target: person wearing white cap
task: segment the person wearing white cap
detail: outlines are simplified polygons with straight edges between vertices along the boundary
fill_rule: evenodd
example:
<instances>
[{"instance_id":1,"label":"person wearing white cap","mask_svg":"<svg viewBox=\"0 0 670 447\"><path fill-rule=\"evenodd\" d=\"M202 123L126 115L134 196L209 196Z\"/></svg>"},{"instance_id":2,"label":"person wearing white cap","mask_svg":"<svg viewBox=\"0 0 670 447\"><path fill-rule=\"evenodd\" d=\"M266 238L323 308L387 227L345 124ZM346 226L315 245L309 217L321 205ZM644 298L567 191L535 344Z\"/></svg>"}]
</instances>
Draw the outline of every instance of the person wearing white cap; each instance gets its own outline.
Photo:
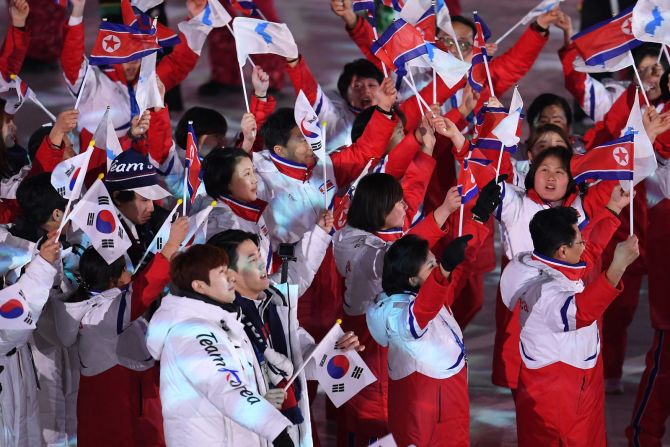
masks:
<instances>
[{"instance_id":1,"label":"person wearing white cap","mask_svg":"<svg viewBox=\"0 0 670 447\"><path fill-rule=\"evenodd\" d=\"M158 185L159 179L156 169L146 156L139 152L131 149L120 154L113 160L105 180L105 184L115 205L120 213L121 221L132 242L132 247L127 251L131 260L135 265L141 258L156 234L169 212L163 208L154 204L153 202L169 197L170 193ZM146 262L150 262L151 257L147 256Z\"/></svg>"}]
</instances>

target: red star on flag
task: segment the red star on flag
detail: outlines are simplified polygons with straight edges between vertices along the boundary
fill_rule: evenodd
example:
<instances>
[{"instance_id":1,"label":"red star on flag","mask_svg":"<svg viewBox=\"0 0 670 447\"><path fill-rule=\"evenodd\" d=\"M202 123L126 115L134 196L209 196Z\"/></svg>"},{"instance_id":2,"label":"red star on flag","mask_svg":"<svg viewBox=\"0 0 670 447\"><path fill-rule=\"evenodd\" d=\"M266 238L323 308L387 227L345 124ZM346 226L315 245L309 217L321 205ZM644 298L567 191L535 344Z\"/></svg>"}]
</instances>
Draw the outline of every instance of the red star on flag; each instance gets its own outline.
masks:
<instances>
[{"instance_id":1,"label":"red star on flag","mask_svg":"<svg viewBox=\"0 0 670 447\"><path fill-rule=\"evenodd\" d=\"M103 47L106 52L111 53L116 51L121 45L120 39L117 36L113 35L108 35L103 41Z\"/></svg>"},{"instance_id":2,"label":"red star on flag","mask_svg":"<svg viewBox=\"0 0 670 447\"><path fill-rule=\"evenodd\" d=\"M622 147L617 147L614 152L613 154L618 164L622 166L626 166L628 163L628 153L626 149Z\"/></svg>"}]
</instances>

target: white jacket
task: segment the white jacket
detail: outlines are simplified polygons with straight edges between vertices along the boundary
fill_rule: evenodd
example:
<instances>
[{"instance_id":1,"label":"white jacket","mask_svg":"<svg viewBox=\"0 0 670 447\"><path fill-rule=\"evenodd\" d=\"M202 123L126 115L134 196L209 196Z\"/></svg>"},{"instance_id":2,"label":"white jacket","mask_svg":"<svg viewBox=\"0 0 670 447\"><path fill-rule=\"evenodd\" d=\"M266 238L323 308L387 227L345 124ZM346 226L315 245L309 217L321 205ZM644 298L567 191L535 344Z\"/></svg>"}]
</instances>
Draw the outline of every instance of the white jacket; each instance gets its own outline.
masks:
<instances>
[{"instance_id":1,"label":"white jacket","mask_svg":"<svg viewBox=\"0 0 670 447\"><path fill-rule=\"evenodd\" d=\"M41 433L37 397L37 385L30 347L28 343L33 329L13 330L0 330L0 387L0 423L2 424L0 436L0 445L10 447L23 446L30 447L41 445ZM30 263L18 281L22 294L16 297L23 305L29 308L34 321L37 321L48 298L57 270L40 256L36 256Z\"/></svg>"},{"instance_id":2,"label":"white jacket","mask_svg":"<svg viewBox=\"0 0 670 447\"><path fill-rule=\"evenodd\" d=\"M399 380L415 372L437 379L446 379L458 373L466 364L462 332L452 313L443 305L438 314L429 322L425 328L421 328L414 317L413 308L416 295L412 293L395 294L391 296L382 293L377 299L374 305L369 307L366 314L367 325L374 340L382 346L388 346L388 365L389 377L394 380Z\"/></svg>"},{"instance_id":3,"label":"white jacket","mask_svg":"<svg viewBox=\"0 0 670 447\"><path fill-rule=\"evenodd\" d=\"M363 315L374 300L382 291L381 281L383 270L384 257L391 244L368 232L347 225L334 235L333 246L333 252L338 272L345 278L344 307L345 314L353 316Z\"/></svg>"},{"instance_id":4,"label":"white jacket","mask_svg":"<svg viewBox=\"0 0 670 447\"><path fill-rule=\"evenodd\" d=\"M326 209L324 194L323 163L320 159L313 168L311 177L306 181L297 180L281 173L274 164L269 150L253 153L253 162L258 174L262 178L266 188L265 197L258 195L268 203L264 216L270 232L273 245L283 242L294 243L299 241L307 231L311 231L316 225L320 216ZM327 187L328 205L331 206L338 188L332 163L329 156L326 162Z\"/></svg>"},{"instance_id":5,"label":"white jacket","mask_svg":"<svg viewBox=\"0 0 670 447\"><path fill-rule=\"evenodd\" d=\"M532 259L532 253L528 252L517 256L503 271L500 284L502 300L509 309L513 309L519 300L521 328L520 343L521 358L528 369L537 369L558 362L562 362L581 369L589 369L595 367L600 351L600 344L597 321L586 327L577 328L575 295L583 291L584 287L582 280L572 281L559 271L540 261Z\"/></svg>"},{"instance_id":6,"label":"white jacket","mask_svg":"<svg viewBox=\"0 0 670 447\"><path fill-rule=\"evenodd\" d=\"M165 439L168 446L244 447L271 446L274 439L291 424L281 413L262 397L266 391L263 387L262 375L251 344L237 315L226 311L220 307L194 299L167 295L152 318L147 336L147 345L152 356L160 362L160 387Z\"/></svg>"},{"instance_id":7,"label":"white jacket","mask_svg":"<svg viewBox=\"0 0 670 447\"><path fill-rule=\"evenodd\" d=\"M520 253L534 250L529 230L529 224L533 217L538 211L550 208L549 204L541 204L529 198L524 189L502 182L502 199L497 212L497 216L500 222L501 236L506 257L511 260ZM581 197L577 197L570 206L578 211L578 225L581 230L588 224L588 217L583 208Z\"/></svg>"}]
</instances>

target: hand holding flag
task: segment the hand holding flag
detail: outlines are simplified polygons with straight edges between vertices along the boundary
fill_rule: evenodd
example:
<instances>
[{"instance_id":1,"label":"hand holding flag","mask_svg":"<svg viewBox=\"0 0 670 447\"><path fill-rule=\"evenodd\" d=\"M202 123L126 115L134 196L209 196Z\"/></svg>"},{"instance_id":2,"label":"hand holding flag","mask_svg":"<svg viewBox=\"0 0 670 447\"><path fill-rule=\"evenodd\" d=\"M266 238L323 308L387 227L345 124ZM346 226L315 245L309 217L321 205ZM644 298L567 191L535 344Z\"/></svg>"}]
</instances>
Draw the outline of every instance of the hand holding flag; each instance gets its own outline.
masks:
<instances>
[{"instance_id":1,"label":"hand holding flag","mask_svg":"<svg viewBox=\"0 0 670 447\"><path fill-rule=\"evenodd\" d=\"M147 110L154 107L163 108L164 106L163 96L158 85L158 78L156 72L156 53L154 52L142 58L139 75L136 87L136 99L140 112L140 116Z\"/></svg>"},{"instance_id":2,"label":"hand holding flag","mask_svg":"<svg viewBox=\"0 0 670 447\"><path fill-rule=\"evenodd\" d=\"M495 42L496 45L500 44L502 40L504 40L510 34L519 26L524 25L528 25L533 20L540 15L545 14L557 8L562 0L542 0L541 2L525 15L521 19L499 38Z\"/></svg>"}]
</instances>

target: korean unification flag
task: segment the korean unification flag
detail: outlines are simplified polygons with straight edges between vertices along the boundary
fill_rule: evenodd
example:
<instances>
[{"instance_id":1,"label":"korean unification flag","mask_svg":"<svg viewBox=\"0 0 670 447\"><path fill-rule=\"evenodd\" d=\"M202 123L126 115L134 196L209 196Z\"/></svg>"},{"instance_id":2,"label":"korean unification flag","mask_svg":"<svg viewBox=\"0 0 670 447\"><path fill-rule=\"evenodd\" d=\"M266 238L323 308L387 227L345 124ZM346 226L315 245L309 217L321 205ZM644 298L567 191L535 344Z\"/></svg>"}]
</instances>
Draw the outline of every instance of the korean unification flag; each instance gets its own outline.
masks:
<instances>
[{"instance_id":1,"label":"korean unification flag","mask_svg":"<svg viewBox=\"0 0 670 447\"><path fill-rule=\"evenodd\" d=\"M24 294L20 283L15 284L0 290L0 330L28 330L36 328L36 323L30 309L28 301Z\"/></svg>"},{"instance_id":2,"label":"korean unification flag","mask_svg":"<svg viewBox=\"0 0 670 447\"><path fill-rule=\"evenodd\" d=\"M247 17L236 17L233 21L233 25L235 41L239 65L244 66L247 56L251 54L276 54L288 58L297 58L299 54L297 46L291 33L286 24L280 23L275 23Z\"/></svg>"},{"instance_id":3,"label":"korean unification flag","mask_svg":"<svg viewBox=\"0 0 670 447\"><path fill-rule=\"evenodd\" d=\"M658 166L653 146L644 128L640 104L639 95L635 95L635 100L630 113L626 126L622 131L621 137L632 134L634 137L634 177L633 175L634 184L637 184L655 172ZM622 182L622 186L626 191L629 185L628 182Z\"/></svg>"},{"instance_id":4,"label":"korean unification flag","mask_svg":"<svg viewBox=\"0 0 670 447\"><path fill-rule=\"evenodd\" d=\"M294 109L294 114L295 120L302 134L314 152L318 152L318 156L321 157L321 150L323 146L322 134L322 130L320 126L318 117L306 96L302 90L300 90L297 97Z\"/></svg>"},{"instance_id":5,"label":"korean unification flag","mask_svg":"<svg viewBox=\"0 0 670 447\"><path fill-rule=\"evenodd\" d=\"M449 53L441 50L430 43L426 42L427 54L423 55L408 62L408 66L428 68L434 68L436 73L450 89L461 81L471 68L471 64L461 60L455 57Z\"/></svg>"},{"instance_id":6,"label":"korean unification flag","mask_svg":"<svg viewBox=\"0 0 670 447\"><path fill-rule=\"evenodd\" d=\"M521 25L527 25L531 23L535 18L550 11L559 5L563 0L543 0L523 17L521 20Z\"/></svg>"},{"instance_id":7,"label":"korean unification flag","mask_svg":"<svg viewBox=\"0 0 670 447\"><path fill-rule=\"evenodd\" d=\"M97 179L86 193L82 199L73 209L70 215L73 224L87 235L92 245L109 265L122 256L132 245L119 220L118 213L102 180Z\"/></svg>"},{"instance_id":8,"label":"korean unification flag","mask_svg":"<svg viewBox=\"0 0 670 447\"><path fill-rule=\"evenodd\" d=\"M136 88L136 98L140 111L140 117L145 110L154 107L164 107L163 99L158 88L156 70L156 52L142 58L139 76Z\"/></svg>"},{"instance_id":9,"label":"korean unification flag","mask_svg":"<svg viewBox=\"0 0 670 447\"><path fill-rule=\"evenodd\" d=\"M88 170L89 161L94 149L90 147L84 152L73 157L62 161L54 168L51 177L51 184L62 197L72 200L78 200L81 194L84 182L84 178Z\"/></svg>"},{"instance_id":10,"label":"korean unification flag","mask_svg":"<svg viewBox=\"0 0 670 447\"><path fill-rule=\"evenodd\" d=\"M103 116L94 133L93 138L96 144L96 147L106 152L107 169L108 171L114 158L122 153L122 148L119 141L111 119L109 106Z\"/></svg>"},{"instance_id":11,"label":"korean unification flag","mask_svg":"<svg viewBox=\"0 0 670 447\"><path fill-rule=\"evenodd\" d=\"M633 9L632 18L632 30L634 35L638 40L666 44L670 44L670 0L638 0Z\"/></svg>"},{"instance_id":12,"label":"korean unification flag","mask_svg":"<svg viewBox=\"0 0 670 447\"><path fill-rule=\"evenodd\" d=\"M377 380L358 353L354 351L345 352L335 348L336 343L344 334L340 325L336 324L326 335L322 341L316 346L313 356L315 376L335 406L339 407L350 399L366 386Z\"/></svg>"},{"instance_id":13,"label":"korean unification flag","mask_svg":"<svg viewBox=\"0 0 670 447\"><path fill-rule=\"evenodd\" d=\"M521 115L523 107L523 101L517 87L515 87L512 99L507 117L503 118L499 124L491 132L502 142L505 147L509 147L516 146L520 140L521 124Z\"/></svg>"}]
</instances>

